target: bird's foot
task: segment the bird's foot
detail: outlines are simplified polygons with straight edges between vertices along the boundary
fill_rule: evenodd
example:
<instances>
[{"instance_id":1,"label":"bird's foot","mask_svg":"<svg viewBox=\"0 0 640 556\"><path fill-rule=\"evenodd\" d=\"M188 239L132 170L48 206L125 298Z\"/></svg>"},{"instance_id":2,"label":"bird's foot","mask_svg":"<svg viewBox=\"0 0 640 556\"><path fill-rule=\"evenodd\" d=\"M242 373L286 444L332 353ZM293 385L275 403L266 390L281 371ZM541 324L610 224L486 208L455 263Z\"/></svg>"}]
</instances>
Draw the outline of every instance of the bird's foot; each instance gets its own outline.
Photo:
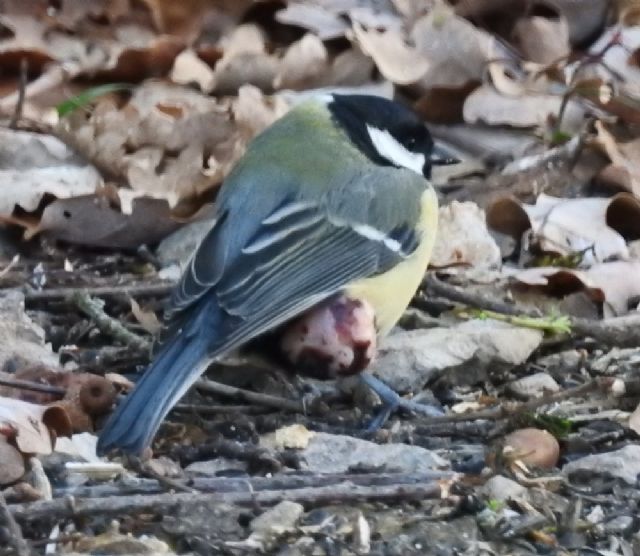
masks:
<instances>
[{"instance_id":1,"label":"bird's foot","mask_svg":"<svg viewBox=\"0 0 640 556\"><path fill-rule=\"evenodd\" d=\"M404 409L411 412L433 417L443 415L443 411L436 406L420 403L403 398L383 382L372 375L363 372L360 376L362 382L366 385L379 396L383 404L382 408L374 417L365 430L372 433L380 429L394 412L399 409Z\"/></svg>"}]
</instances>

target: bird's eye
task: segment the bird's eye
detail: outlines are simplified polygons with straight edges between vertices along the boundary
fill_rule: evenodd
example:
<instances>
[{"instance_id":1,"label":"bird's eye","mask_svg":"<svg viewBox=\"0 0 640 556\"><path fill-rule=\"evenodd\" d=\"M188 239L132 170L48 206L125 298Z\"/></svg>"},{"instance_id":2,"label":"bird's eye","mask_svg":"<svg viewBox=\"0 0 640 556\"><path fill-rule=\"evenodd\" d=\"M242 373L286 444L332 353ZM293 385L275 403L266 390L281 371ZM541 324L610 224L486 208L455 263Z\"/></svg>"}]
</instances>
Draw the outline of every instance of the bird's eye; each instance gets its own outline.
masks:
<instances>
[{"instance_id":1,"label":"bird's eye","mask_svg":"<svg viewBox=\"0 0 640 556\"><path fill-rule=\"evenodd\" d=\"M414 137L410 137L407 142L407 146L412 147L416 145L416 138Z\"/></svg>"}]
</instances>

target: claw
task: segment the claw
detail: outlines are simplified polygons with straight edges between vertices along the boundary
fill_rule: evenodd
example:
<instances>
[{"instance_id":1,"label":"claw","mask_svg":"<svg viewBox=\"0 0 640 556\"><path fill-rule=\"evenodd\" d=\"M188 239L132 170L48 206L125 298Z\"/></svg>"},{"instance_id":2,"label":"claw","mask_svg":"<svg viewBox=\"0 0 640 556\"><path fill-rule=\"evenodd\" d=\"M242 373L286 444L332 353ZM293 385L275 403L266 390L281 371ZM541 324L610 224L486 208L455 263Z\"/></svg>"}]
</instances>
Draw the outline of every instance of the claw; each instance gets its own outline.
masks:
<instances>
[{"instance_id":1,"label":"claw","mask_svg":"<svg viewBox=\"0 0 640 556\"><path fill-rule=\"evenodd\" d=\"M445 414L441 409L434 406L415 402L401 397L394 390L372 375L365 373L361 373L360 377L363 383L365 384L378 395L383 403L383 407L367 426L366 432L375 432L381 428L386 422L394 411L398 409L405 409L412 412L432 417Z\"/></svg>"}]
</instances>

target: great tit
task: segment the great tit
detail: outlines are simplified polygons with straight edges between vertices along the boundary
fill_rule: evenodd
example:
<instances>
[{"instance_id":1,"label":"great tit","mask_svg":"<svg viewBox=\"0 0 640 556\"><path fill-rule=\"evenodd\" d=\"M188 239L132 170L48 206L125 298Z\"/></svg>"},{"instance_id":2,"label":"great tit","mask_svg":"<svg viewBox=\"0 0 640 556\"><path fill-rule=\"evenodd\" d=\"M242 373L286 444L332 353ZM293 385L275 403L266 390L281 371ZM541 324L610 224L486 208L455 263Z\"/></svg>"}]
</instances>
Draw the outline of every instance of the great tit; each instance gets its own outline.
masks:
<instances>
[{"instance_id":1,"label":"great tit","mask_svg":"<svg viewBox=\"0 0 640 556\"><path fill-rule=\"evenodd\" d=\"M362 371L373 355L376 338L387 334L398 320L418 288L427 267L437 228L437 197L429 181L435 146L427 129L412 111L396 102L373 96L332 94L300 104L255 138L225 181L217 197L215 222L193 255L172 296L167 314L167 337L156 356L134 388L108 419L98 441L99 454L117 448L136 454L149 446L164 417L213 361L265 334L279 334L281 352L302 372L325 378Z\"/></svg>"}]
</instances>

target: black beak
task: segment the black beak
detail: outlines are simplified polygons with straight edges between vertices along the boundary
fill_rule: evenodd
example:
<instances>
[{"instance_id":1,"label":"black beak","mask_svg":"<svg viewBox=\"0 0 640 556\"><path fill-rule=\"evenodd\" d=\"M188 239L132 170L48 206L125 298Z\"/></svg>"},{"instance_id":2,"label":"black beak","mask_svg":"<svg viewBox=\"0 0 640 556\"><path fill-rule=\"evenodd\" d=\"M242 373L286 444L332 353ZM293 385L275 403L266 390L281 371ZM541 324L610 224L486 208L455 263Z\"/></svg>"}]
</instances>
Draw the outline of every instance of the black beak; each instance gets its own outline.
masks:
<instances>
[{"instance_id":1,"label":"black beak","mask_svg":"<svg viewBox=\"0 0 640 556\"><path fill-rule=\"evenodd\" d=\"M461 162L458 158L453 155L453 153L446 148L441 145L435 144L433 149L430 160L432 166L441 166L457 164Z\"/></svg>"}]
</instances>

